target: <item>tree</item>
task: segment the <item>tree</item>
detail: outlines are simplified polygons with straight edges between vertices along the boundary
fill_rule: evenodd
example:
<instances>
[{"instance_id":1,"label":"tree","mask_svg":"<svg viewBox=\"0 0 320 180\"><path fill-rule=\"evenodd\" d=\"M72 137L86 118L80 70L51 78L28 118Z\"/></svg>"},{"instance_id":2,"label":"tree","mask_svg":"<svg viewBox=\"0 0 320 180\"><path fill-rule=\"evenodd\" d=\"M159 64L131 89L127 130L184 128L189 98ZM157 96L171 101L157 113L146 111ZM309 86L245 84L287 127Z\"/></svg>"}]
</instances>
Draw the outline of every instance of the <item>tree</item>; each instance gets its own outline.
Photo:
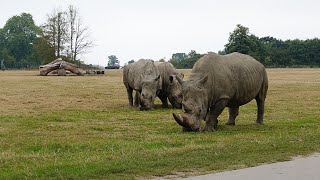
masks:
<instances>
[{"instance_id":1,"label":"tree","mask_svg":"<svg viewBox=\"0 0 320 180\"><path fill-rule=\"evenodd\" d=\"M233 52L237 52L245 54L249 54L249 52L252 52L253 48L253 43L252 38L254 38L254 36L251 36L249 32L249 28L243 26L239 24L238 23L234 31L231 33L230 34L228 41L228 42L225 46L225 52L228 54Z\"/></svg>"},{"instance_id":2,"label":"tree","mask_svg":"<svg viewBox=\"0 0 320 180\"><path fill-rule=\"evenodd\" d=\"M0 49L5 56L7 56L4 62L7 66L12 68L13 66L18 67L25 66L29 66L33 63L34 59L30 58L30 54L32 53L33 49L33 45L37 38L39 34L40 30L35 24L32 15L27 13L23 13L20 15L11 17L6 23L2 30L0 32Z\"/></svg>"},{"instance_id":3,"label":"tree","mask_svg":"<svg viewBox=\"0 0 320 180\"><path fill-rule=\"evenodd\" d=\"M225 46L224 52L227 54L234 52L237 52L250 55L252 56L259 61L263 63L263 62L266 57L266 52L264 47L259 38L249 32L249 28L243 26L239 24L238 24L233 32L232 33L231 32L229 37L228 42Z\"/></svg>"},{"instance_id":4,"label":"tree","mask_svg":"<svg viewBox=\"0 0 320 180\"><path fill-rule=\"evenodd\" d=\"M108 56L108 66L112 66L119 65L119 61L117 57L115 55L112 55Z\"/></svg>"},{"instance_id":5,"label":"tree","mask_svg":"<svg viewBox=\"0 0 320 180\"><path fill-rule=\"evenodd\" d=\"M70 5L67 11L65 11L54 9L53 13L49 15L47 21L43 26L44 34L45 38L49 40L50 46L54 48L56 57L60 57L63 56L67 57L72 61L78 61L80 64L80 61L78 57L79 55L87 53L89 48L93 47L93 42L90 38L90 32L88 27L83 25L81 18L79 14L79 10L74 6Z\"/></svg>"},{"instance_id":6,"label":"tree","mask_svg":"<svg viewBox=\"0 0 320 180\"><path fill-rule=\"evenodd\" d=\"M191 58L195 57L199 55L195 50L191 50L188 54L188 57Z\"/></svg>"},{"instance_id":7,"label":"tree","mask_svg":"<svg viewBox=\"0 0 320 180\"><path fill-rule=\"evenodd\" d=\"M128 64L131 64L135 62L134 60L130 60L129 62L128 60Z\"/></svg>"},{"instance_id":8,"label":"tree","mask_svg":"<svg viewBox=\"0 0 320 180\"><path fill-rule=\"evenodd\" d=\"M35 42L34 41L33 48L34 50L32 55L31 56L35 57L34 58L39 60L39 64L47 64L53 60L54 60L56 56L55 55L55 50L50 44L47 36L41 35L40 36Z\"/></svg>"},{"instance_id":9,"label":"tree","mask_svg":"<svg viewBox=\"0 0 320 180\"><path fill-rule=\"evenodd\" d=\"M183 69L181 68L187 69L192 68L194 64L197 60L203 56L204 55L198 54L195 50L191 50L188 54L187 56L186 53L177 53L172 55L173 58L168 61L172 64L173 64L173 66L179 69Z\"/></svg>"},{"instance_id":10,"label":"tree","mask_svg":"<svg viewBox=\"0 0 320 180\"><path fill-rule=\"evenodd\" d=\"M90 38L90 32L88 27L83 25L81 18L79 15L78 10L75 6L70 5L68 9L68 13L69 31L69 36L70 56L72 61L78 61L77 56L81 54L85 54L89 48L93 47L93 42Z\"/></svg>"},{"instance_id":11,"label":"tree","mask_svg":"<svg viewBox=\"0 0 320 180\"><path fill-rule=\"evenodd\" d=\"M5 48L1 50L0 53L0 59L2 62L3 63L2 68L6 67L7 68L11 68L15 66L16 60L13 55L12 55L8 49Z\"/></svg>"},{"instance_id":12,"label":"tree","mask_svg":"<svg viewBox=\"0 0 320 180\"><path fill-rule=\"evenodd\" d=\"M44 36L46 36L49 41L50 45L54 48L56 57L60 57L60 56L65 53L63 52L65 49L66 43L68 40L68 22L66 16L66 12L63 11L58 9L54 9L52 13L48 15L47 20L47 21L42 27L44 32Z\"/></svg>"},{"instance_id":13,"label":"tree","mask_svg":"<svg viewBox=\"0 0 320 180\"><path fill-rule=\"evenodd\" d=\"M172 53L172 58L171 59L175 61L179 61L178 62L183 60L187 58L187 57L186 53L174 53L173 55Z\"/></svg>"}]
</instances>

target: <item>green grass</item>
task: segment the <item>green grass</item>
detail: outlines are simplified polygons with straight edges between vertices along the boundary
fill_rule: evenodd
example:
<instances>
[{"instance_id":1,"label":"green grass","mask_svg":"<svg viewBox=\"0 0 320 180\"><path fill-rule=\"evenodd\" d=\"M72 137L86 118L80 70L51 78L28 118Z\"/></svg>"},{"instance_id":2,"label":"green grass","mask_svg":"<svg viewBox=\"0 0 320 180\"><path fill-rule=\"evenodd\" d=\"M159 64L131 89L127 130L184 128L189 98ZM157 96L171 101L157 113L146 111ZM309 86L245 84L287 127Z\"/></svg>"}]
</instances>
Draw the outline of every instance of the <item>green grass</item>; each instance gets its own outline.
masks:
<instances>
[{"instance_id":1,"label":"green grass","mask_svg":"<svg viewBox=\"0 0 320 180\"><path fill-rule=\"evenodd\" d=\"M270 85L266 106L265 124L261 126L255 125L256 107L254 101L240 108L240 113L235 126L226 126L227 112L221 114L218 131L211 133L184 133L172 118L172 112L179 112L181 110L161 109L159 99L156 110L147 112L140 111L136 108L128 108L125 89L121 83L121 71L111 71L104 76L66 77L48 77L32 76L37 72L0 72L0 81L0 179L113 179L138 179L172 175L185 176L255 166L259 164L288 160L294 156L305 155L320 151L320 69L302 71L296 70L268 70ZM302 80L291 81L295 77Z\"/></svg>"}]
</instances>

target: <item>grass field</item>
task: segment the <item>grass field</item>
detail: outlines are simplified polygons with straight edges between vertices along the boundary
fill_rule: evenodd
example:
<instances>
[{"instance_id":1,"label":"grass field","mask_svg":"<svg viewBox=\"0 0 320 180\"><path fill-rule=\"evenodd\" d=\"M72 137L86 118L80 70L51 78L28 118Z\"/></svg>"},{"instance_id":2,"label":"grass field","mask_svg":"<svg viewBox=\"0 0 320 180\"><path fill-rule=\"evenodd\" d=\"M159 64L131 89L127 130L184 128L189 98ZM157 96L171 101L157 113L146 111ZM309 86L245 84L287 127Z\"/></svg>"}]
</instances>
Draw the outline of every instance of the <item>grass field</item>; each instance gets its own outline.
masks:
<instances>
[{"instance_id":1,"label":"grass field","mask_svg":"<svg viewBox=\"0 0 320 180\"><path fill-rule=\"evenodd\" d=\"M37 71L0 71L0 179L49 179L147 179L162 176L170 177L191 175L228 170L253 166L263 163L268 163L287 160L294 156L310 154L314 152L320 152L320 69L268 69L269 89L267 98L265 118L265 126L255 126L256 110L255 101L240 108L240 113L234 127L224 125L227 119L226 111L221 115L218 131L211 133L190 133L182 132L181 127L172 119L172 112L179 112L181 110L161 109L160 101L156 100L156 111L142 112L135 108L128 108L126 92L122 82L122 70L108 70L104 76L85 76L81 77L73 76L62 77L54 76L40 77ZM182 70L187 76L191 70Z\"/></svg>"}]
</instances>

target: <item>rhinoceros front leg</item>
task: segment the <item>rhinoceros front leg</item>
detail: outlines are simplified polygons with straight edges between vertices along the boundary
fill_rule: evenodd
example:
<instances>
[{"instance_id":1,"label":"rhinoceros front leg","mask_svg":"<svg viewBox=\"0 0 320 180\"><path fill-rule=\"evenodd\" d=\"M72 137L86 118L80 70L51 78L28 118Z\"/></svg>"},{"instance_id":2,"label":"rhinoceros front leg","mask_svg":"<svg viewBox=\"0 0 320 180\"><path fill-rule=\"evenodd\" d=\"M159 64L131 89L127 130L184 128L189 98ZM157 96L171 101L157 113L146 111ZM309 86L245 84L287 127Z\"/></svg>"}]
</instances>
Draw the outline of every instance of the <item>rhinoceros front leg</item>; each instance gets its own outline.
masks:
<instances>
[{"instance_id":1,"label":"rhinoceros front leg","mask_svg":"<svg viewBox=\"0 0 320 180\"><path fill-rule=\"evenodd\" d=\"M217 129L218 122L218 118L221 113L222 113L227 104L229 100L229 98L222 98L217 101L211 109L210 107L209 113L207 115L206 120L206 124L203 130L204 131L213 131Z\"/></svg>"},{"instance_id":2,"label":"rhinoceros front leg","mask_svg":"<svg viewBox=\"0 0 320 180\"><path fill-rule=\"evenodd\" d=\"M166 96L162 94L158 94L158 96L162 103L162 107L164 108L168 108L168 100L167 96Z\"/></svg>"},{"instance_id":3,"label":"rhinoceros front leg","mask_svg":"<svg viewBox=\"0 0 320 180\"><path fill-rule=\"evenodd\" d=\"M225 124L228 125L235 125L235 120L239 113L239 107L229 107L229 119L227 123Z\"/></svg>"},{"instance_id":4,"label":"rhinoceros front leg","mask_svg":"<svg viewBox=\"0 0 320 180\"><path fill-rule=\"evenodd\" d=\"M136 91L134 101L134 106L137 107L139 106L140 102L140 98L139 97L140 95L138 91Z\"/></svg>"}]
</instances>

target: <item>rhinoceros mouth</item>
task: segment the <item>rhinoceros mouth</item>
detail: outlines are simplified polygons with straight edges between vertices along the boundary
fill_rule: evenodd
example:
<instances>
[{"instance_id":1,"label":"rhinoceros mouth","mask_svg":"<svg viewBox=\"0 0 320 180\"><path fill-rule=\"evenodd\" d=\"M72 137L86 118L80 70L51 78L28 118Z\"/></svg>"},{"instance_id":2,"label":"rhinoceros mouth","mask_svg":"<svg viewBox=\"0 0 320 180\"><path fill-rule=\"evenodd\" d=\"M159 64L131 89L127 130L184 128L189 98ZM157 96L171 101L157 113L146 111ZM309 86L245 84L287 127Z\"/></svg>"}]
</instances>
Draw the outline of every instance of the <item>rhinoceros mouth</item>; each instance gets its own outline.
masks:
<instances>
[{"instance_id":1,"label":"rhinoceros mouth","mask_svg":"<svg viewBox=\"0 0 320 180\"><path fill-rule=\"evenodd\" d=\"M188 118L186 115L177 114L173 113L173 116L176 122L181 126L182 126L185 131L199 131L199 128L195 129L191 123L190 122L189 116Z\"/></svg>"}]
</instances>

